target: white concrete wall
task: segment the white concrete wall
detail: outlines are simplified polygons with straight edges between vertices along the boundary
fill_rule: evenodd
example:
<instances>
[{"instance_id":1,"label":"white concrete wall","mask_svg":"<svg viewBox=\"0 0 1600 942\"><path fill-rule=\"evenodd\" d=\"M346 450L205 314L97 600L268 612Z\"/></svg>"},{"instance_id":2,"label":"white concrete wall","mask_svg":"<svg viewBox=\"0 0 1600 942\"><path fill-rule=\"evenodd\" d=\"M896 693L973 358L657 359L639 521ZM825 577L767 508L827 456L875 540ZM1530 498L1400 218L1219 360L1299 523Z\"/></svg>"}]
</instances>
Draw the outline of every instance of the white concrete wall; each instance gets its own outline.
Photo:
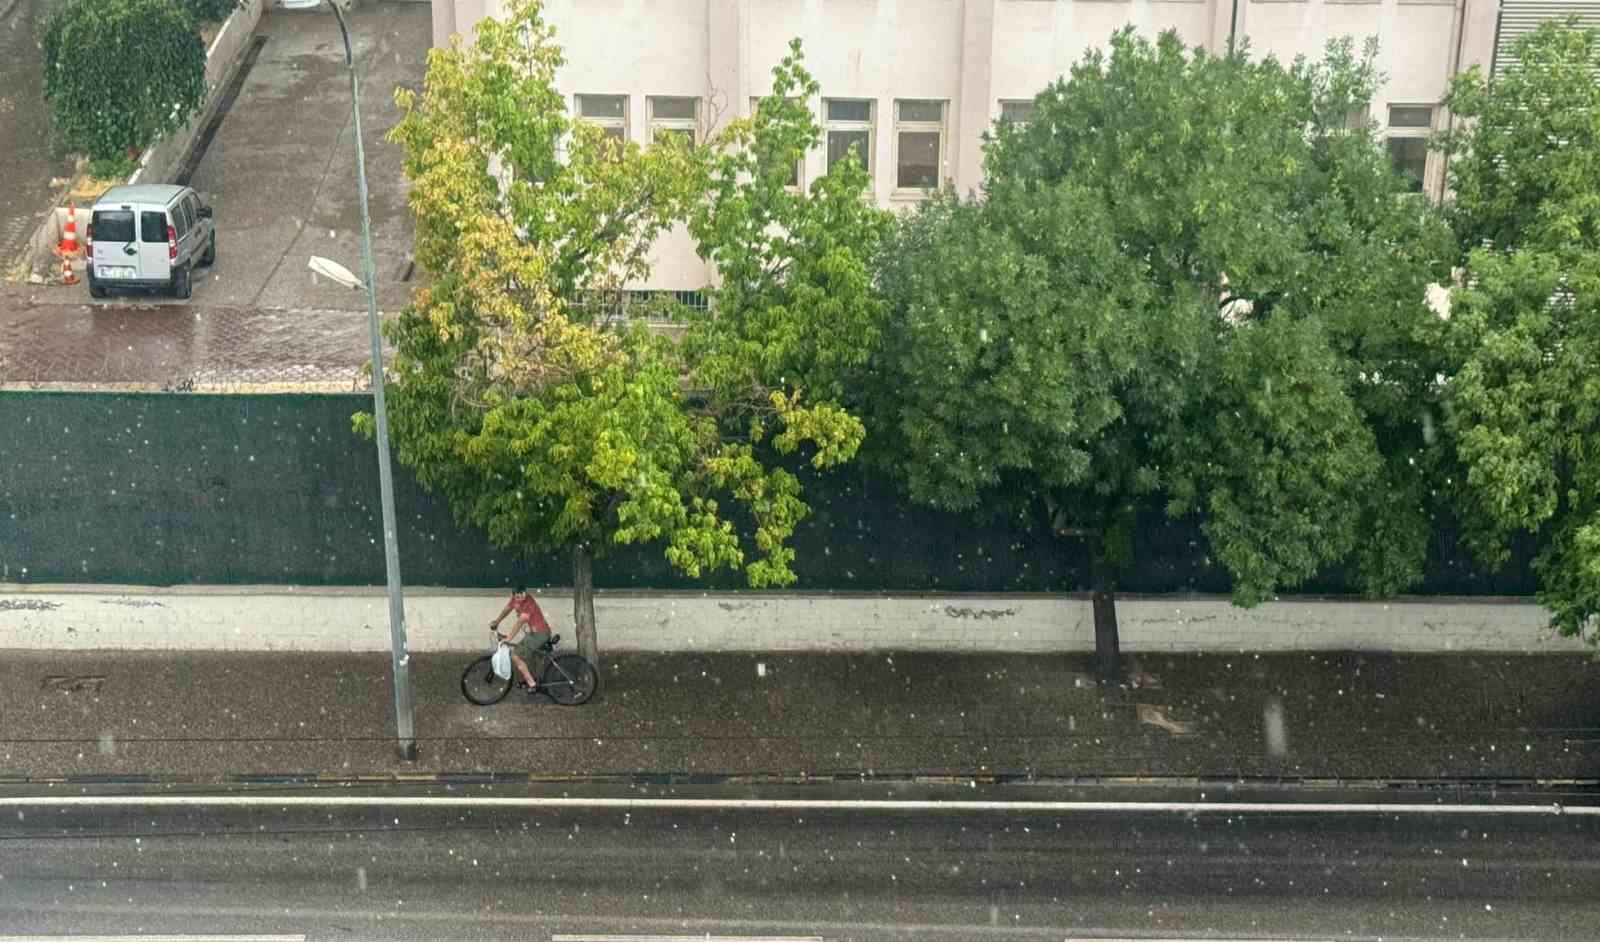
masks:
<instances>
[{"instance_id":1,"label":"white concrete wall","mask_svg":"<svg viewBox=\"0 0 1600 942\"><path fill-rule=\"evenodd\" d=\"M905 210L916 200L894 195L894 102L898 99L939 99L949 102L943 176L965 193L982 183L980 137L999 113L999 101L1030 98L1124 25L1150 36L1174 28L1187 44L1225 52L1235 0L547 0L546 13L569 60L557 78L564 93L627 94L630 140L648 140L646 97L653 95L715 96L729 117L747 113L750 98L770 91L770 74L795 36L804 40L808 67L821 83L823 97L868 98L876 102L873 189L880 204ZM1236 29L1256 55L1319 57L1329 39L1342 35L1380 38L1379 66L1388 77L1372 108L1381 126L1389 103L1438 103L1456 60L1457 23L1466 23L1461 66L1489 60L1497 0L1447 0L1238 0ZM693 289L706 285L711 274L682 231L666 235L653 254L654 274L644 288ZM435 0L435 43L444 44L452 32L467 32L482 14L502 15L503 0ZM806 157L804 179L813 180L825 171L825 151L819 147ZM1440 190L1442 160L1430 159L1430 188Z\"/></svg>"},{"instance_id":2,"label":"white concrete wall","mask_svg":"<svg viewBox=\"0 0 1600 942\"><path fill-rule=\"evenodd\" d=\"M1093 649L1092 611L1085 597L1040 594L818 595L767 593L603 593L596 599L602 649L617 651L833 651L912 650L1016 652L1087 652ZM192 587L164 589L79 586L0 587L0 649L70 650L79 649L382 651L389 646L386 599L380 589L319 589ZM1383 603L1287 599L1244 611L1219 598L1134 597L1117 604L1123 647L1130 652L1264 652L1342 650L1417 652L1580 652L1583 642L1551 636L1547 612L1533 604L1512 600L1406 600ZM418 589L406 595L409 641L414 651L467 650L488 646L487 621L501 610L504 592ZM571 636L571 593L540 592L539 599L556 630Z\"/></svg>"}]
</instances>

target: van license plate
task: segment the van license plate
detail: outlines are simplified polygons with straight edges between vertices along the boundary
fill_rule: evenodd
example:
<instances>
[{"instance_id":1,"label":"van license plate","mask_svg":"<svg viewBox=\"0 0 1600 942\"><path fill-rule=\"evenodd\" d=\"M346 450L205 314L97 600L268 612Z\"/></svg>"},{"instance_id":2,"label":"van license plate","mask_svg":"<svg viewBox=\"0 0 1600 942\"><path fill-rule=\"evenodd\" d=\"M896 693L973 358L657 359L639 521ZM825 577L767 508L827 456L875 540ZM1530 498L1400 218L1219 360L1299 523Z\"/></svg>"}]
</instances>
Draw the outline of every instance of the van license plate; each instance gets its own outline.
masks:
<instances>
[{"instance_id":1,"label":"van license plate","mask_svg":"<svg viewBox=\"0 0 1600 942\"><path fill-rule=\"evenodd\" d=\"M109 279L128 279L133 277L134 271L133 267L117 266L112 267L103 267L97 269L97 274L101 277Z\"/></svg>"}]
</instances>

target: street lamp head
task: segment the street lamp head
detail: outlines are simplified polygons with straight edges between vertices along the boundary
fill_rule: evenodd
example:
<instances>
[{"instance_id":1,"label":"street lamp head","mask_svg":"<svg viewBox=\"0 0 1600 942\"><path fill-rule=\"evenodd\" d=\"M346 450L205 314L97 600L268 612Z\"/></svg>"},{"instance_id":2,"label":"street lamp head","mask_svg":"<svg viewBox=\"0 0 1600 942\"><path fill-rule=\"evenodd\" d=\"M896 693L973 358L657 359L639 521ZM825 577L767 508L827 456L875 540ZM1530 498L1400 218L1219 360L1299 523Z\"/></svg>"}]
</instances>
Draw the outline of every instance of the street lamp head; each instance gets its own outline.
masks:
<instances>
[{"instance_id":1,"label":"street lamp head","mask_svg":"<svg viewBox=\"0 0 1600 942\"><path fill-rule=\"evenodd\" d=\"M328 278L345 287L355 289L365 287L364 282L352 272L337 262L320 256L310 256L308 266L313 272Z\"/></svg>"}]
</instances>

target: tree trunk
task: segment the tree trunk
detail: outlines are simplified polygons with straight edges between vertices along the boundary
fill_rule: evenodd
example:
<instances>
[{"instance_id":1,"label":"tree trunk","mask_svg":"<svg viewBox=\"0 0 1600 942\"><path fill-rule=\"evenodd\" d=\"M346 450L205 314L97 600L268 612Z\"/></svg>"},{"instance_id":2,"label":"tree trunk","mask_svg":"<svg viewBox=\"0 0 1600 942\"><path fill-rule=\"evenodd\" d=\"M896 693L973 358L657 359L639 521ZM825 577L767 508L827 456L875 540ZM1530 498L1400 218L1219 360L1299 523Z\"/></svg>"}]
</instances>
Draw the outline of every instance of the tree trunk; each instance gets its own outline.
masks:
<instances>
[{"instance_id":1,"label":"tree trunk","mask_svg":"<svg viewBox=\"0 0 1600 942\"><path fill-rule=\"evenodd\" d=\"M597 643L593 583L593 557L587 544L579 543L573 550L574 584L574 618L579 653L592 663L597 665Z\"/></svg>"},{"instance_id":2,"label":"tree trunk","mask_svg":"<svg viewBox=\"0 0 1600 942\"><path fill-rule=\"evenodd\" d=\"M1103 547L1096 547L1092 572L1092 597L1095 641L1095 668L1102 684L1121 684L1120 644L1115 607L1115 570L1104 558Z\"/></svg>"}]
</instances>

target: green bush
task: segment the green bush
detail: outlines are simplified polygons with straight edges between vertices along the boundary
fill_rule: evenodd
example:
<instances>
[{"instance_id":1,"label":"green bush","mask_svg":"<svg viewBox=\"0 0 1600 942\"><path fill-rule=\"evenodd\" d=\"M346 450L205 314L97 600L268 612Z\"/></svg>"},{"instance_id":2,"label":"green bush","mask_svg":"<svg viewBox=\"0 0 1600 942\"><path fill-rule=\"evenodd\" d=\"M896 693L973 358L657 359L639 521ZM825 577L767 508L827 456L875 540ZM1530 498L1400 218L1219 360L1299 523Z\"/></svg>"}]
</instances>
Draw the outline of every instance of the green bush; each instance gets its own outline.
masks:
<instances>
[{"instance_id":1,"label":"green bush","mask_svg":"<svg viewBox=\"0 0 1600 942\"><path fill-rule=\"evenodd\" d=\"M89 163L89 173L95 180L114 180L126 178L131 175L138 165L138 161L124 154L120 154L115 156L95 159Z\"/></svg>"},{"instance_id":2,"label":"green bush","mask_svg":"<svg viewBox=\"0 0 1600 942\"><path fill-rule=\"evenodd\" d=\"M206 54L193 15L173 0L73 0L48 24L43 43L44 93L54 112L56 128L66 146L100 161L146 147L180 128L204 103Z\"/></svg>"},{"instance_id":3,"label":"green bush","mask_svg":"<svg viewBox=\"0 0 1600 942\"><path fill-rule=\"evenodd\" d=\"M225 20L239 5L242 0L178 0L180 6L190 13L196 23L211 22L219 23Z\"/></svg>"}]
</instances>

